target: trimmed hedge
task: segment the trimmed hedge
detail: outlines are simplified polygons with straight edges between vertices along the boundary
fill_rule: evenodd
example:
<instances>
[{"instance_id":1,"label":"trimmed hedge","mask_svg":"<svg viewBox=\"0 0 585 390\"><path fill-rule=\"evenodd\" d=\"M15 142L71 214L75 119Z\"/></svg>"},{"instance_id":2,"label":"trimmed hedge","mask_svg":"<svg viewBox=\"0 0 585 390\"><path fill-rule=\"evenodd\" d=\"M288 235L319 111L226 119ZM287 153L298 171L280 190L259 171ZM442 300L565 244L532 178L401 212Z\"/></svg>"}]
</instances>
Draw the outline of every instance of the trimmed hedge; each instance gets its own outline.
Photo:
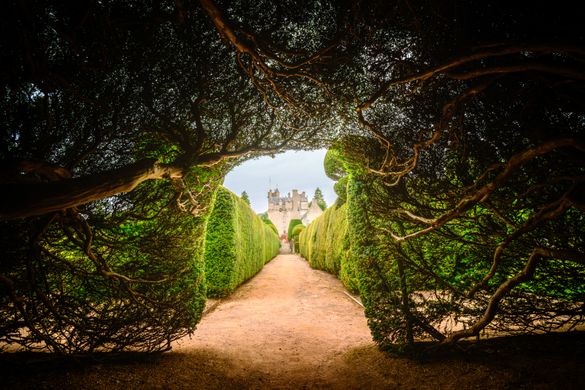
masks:
<instances>
[{"instance_id":1,"label":"trimmed hedge","mask_svg":"<svg viewBox=\"0 0 585 390\"><path fill-rule=\"evenodd\" d=\"M347 194L347 215L350 226L348 231L351 242L351 254L354 266L359 270L360 297L365 308L365 312L374 341L384 348L389 348L392 342L388 343L388 334L392 332L404 338L405 324L394 314L401 303L400 298L399 287L396 286L398 278L391 276L396 274L396 262L390 260L394 258L377 240L372 234L373 230L366 212L368 199L364 192L364 184L357 178L352 175L348 179Z\"/></svg>"},{"instance_id":2,"label":"trimmed hedge","mask_svg":"<svg viewBox=\"0 0 585 390\"><path fill-rule=\"evenodd\" d=\"M268 217L266 213L261 213L263 214L258 214L258 215L266 225L268 225L275 233L278 237L279 233L278 230L274 224Z\"/></svg>"},{"instance_id":3,"label":"trimmed hedge","mask_svg":"<svg viewBox=\"0 0 585 390\"><path fill-rule=\"evenodd\" d=\"M317 218L305 229L300 234L300 252L303 257L307 259L312 268L320 269L338 276L347 289L354 293L358 293L358 285L356 269L351 259L350 244L348 232L347 205L338 207L334 205L326 210L322 215Z\"/></svg>"},{"instance_id":4,"label":"trimmed hedge","mask_svg":"<svg viewBox=\"0 0 585 390\"><path fill-rule=\"evenodd\" d=\"M253 211L247 203L225 188L221 186L217 192L214 206L208 222L205 249L205 258L207 285L207 296L212 297L220 297L228 295L239 285L253 276L270 260L278 253L280 244L277 234Z\"/></svg>"},{"instance_id":5,"label":"trimmed hedge","mask_svg":"<svg viewBox=\"0 0 585 390\"><path fill-rule=\"evenodd\" d=\"M294 227L298 225L302 225L302 221L299 219L291 219L289 223L287 235L287 238L289 241L292 240L293 236L292 232L293 232Z\"/></svg>"},{"instance_id":6,"label":"trimmed hedge","mask_svg":"<svg viewBox=\"0 0 585 390\"><path fill-rule=\"evenodd\" d=\"M306 226L302 224L298 224L297 226L296 224L292 230L292 237L294 245L293 249L294 253L299 253L300 249L300 234L306 227Z\"/></svg>"},{"instance_id":7,"label":"trimmed hedge","mask_svg":"<svg viewBox=\"0 0 585 390\"><path fill-rule=\"evenodd\" d=\"M297 239L300 234L306 227L305 225L299 224L294 227L292 231L292 235L293 239Z\"/></svg>"}]
</instances>

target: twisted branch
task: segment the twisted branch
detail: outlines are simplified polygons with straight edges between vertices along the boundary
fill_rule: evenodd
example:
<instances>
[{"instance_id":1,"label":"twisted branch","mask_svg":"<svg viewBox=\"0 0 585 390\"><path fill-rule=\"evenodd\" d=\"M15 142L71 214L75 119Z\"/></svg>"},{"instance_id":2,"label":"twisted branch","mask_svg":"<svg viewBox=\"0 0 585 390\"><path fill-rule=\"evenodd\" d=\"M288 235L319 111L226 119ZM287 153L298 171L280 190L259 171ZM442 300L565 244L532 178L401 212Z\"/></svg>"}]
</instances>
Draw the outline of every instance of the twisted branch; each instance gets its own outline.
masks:
<instances>
[{"instance_id":1,"label":"twisted branch","mask_svg":"<svg viewBox=\"0 0 585 390\"><path fill-rule=\"evenodd\" d=\"M571 260L585 265L585 254L579 252L573 251L556 250L538 247L534 248L523 270L515 276L507 280L499 286L490 299L487 307L482 316L469 328L452 333L440 343L446 345L450 345L463 338L475 336L489 324L495 317L501 300L517 285L532 278L539 260L543 258L554 258Z\"/></svg>"}]
</instances>

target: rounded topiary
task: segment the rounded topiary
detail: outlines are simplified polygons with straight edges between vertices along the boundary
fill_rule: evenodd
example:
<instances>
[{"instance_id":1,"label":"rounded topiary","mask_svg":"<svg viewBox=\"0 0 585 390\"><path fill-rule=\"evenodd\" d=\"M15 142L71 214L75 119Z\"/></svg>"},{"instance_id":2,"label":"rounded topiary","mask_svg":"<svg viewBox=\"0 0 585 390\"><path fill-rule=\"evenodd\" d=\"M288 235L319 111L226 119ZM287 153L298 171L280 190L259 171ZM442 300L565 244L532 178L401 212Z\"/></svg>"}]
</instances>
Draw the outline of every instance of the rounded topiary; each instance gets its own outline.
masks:
<instances>
[{"instance_id":1,"label":"rounded topiary","mask_svg":"<svg viewBox=\"0 0 585 390\"><path fill-rule=\"evenodd\" d=\"M288 240L291 240L293 236L292 233L293 228L297 225L302 224L302 221L299 219L291 219L291 221L289 223L287 237Z\"/></svg>"}]
</instances>

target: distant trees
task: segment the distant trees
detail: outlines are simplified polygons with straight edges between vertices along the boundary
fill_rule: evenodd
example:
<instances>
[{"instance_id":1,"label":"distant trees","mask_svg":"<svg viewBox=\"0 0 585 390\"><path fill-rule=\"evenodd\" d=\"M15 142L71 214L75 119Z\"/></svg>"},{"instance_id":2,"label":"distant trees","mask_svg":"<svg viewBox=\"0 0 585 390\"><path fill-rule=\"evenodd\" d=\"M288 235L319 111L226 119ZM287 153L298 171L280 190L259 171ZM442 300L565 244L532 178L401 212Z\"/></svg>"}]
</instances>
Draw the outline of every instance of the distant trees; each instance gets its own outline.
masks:
<instances>
[{"instance_id":1,"label":"distant trees","mask_svg":"<svg viewBox=\"0 0 585 390\"><path fill-rule=\"evenodd\" d=\"M327 205L324 199L321 189L318 187L317 187L314 194L313 199L321 209L322 210L324 211L327 207Z\"/></svg>"},{"instance_id":2,"label":"distant trees","mask_svg":"<svg viewBox=\"0 0 585 390\"><path fill-rule=\"evenodd\" d=\"M243 191L241 195L241 199L249 205L250 205L250 201L248 195L246 191Z\"/></svg>"}]
</instances>

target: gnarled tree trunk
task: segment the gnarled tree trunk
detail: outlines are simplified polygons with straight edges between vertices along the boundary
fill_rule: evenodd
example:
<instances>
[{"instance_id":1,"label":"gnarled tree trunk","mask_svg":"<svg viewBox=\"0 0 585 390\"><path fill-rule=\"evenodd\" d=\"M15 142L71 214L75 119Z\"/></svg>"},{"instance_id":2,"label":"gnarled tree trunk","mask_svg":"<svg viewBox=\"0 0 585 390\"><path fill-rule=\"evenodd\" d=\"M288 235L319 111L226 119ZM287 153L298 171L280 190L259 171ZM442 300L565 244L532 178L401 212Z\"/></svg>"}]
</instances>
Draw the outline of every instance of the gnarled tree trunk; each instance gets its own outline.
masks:
<instances>
[{"instance_id":1,"label":"gnarled tree trunk","mask_svg":"<svg viewBox=\"0 0 585 390\"><path fill-rule=\"evenodd\" d=\"M13 219L45 214L73 207L122 193L131 191L142 182L149 180L167 178L181 178L184 173L183 169L177 166L162 164L150 159L140 161L124 167L88 176L48 182L20 182L0 184L0 190L4 199L0 205L0 219Z\"/></svg>"}]
</instances>

